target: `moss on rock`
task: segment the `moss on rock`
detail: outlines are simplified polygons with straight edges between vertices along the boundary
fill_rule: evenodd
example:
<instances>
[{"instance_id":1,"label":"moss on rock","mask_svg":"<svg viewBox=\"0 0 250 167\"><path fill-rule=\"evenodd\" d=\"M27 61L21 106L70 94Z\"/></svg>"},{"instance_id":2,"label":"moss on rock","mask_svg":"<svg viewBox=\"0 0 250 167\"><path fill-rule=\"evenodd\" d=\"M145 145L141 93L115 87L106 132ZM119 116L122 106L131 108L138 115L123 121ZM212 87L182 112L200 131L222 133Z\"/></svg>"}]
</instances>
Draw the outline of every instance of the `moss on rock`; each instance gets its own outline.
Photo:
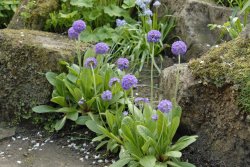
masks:
<instances>
[{"instance_id":1,"label":"moss on rock","mask_svg":"<svg viewBox=\"0 0 250 167\"><path fill-rule=\"evenodd\" d=\"M13 115L23 115L29 112L31 108L36 105L48 103L51 95L52 88L45 78L45 73L48 71L60 71L58 63L59 60L74 60L75 45L74 41L69 41L66 37L50 33L27 30L16 30L6 29L4 30L0 30L0 78L1 76L0 85L0 121L5 120L13 119ZM83 51L86 45L82 45L82 49Z\"/></svg>"},{"instance_id":2,"label":"moss on rock","mask_svg":"<svg viewBox=\"0 0 250 167\"><path fill-rule=\"evenodd\" d=\"M240 91L245 89L246 83L250 75L250 39L247 39L240 37L239 38L223 44L217 47L215 47L209 51L202 57L198 59L192 60L190 61L189 66L194 76L201 79L203 83L210 83L214 84L218 87L222 87L228 84L235 85ZM246 109L250 111L250 107ZM240 102L241 104L241 99Z\"/></svg>"}]
</instances>

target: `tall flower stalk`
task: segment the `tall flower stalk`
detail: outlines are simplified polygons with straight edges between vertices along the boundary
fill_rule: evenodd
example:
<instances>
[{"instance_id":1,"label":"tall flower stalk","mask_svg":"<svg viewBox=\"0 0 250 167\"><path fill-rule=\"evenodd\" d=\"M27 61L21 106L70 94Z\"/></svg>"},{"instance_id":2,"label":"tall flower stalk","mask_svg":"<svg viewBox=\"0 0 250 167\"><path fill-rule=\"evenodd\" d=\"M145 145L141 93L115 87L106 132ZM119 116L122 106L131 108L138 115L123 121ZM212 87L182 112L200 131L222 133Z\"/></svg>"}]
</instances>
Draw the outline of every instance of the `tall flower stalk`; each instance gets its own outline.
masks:
<instances>
[{"instance_id":1,"label":"tall flower stalk","mask_svg":"<svg viewBox=\"0 0 250 167\"><path fill-rule=\"evenodd\" d=\"M178 62L177 69L176 78L175 91L174 98L177 102L177 95L180 79L180 71L179 66L181 62L180 63L181 56L185 54L187 50L187 45L182 41L177 41L173 43L171 49L172 53L177 56L178 56Z\"/></svg>"},{"instance_id":2,"label":"tall flower stalk","mask_svg":"<svg viewBox=\"0 0 250 167\"><path fill-rule=\"evenodd\" d=\"M151 92L150 90L151 94L151 98L150 99L151 105L153 104L154 90L154 82L153 78L154 78L153 74L154 66L156 67L160 74L160 69L158 67L155 62L154 55L155 55L154 50L154 43L156 43L160 41L161 37L161 33L157 30L152 30L148 32L147 37L147 41L150 43L152 43L152 47L151 50L152 48L151 57Z\"/></svg>"}]
</instances>

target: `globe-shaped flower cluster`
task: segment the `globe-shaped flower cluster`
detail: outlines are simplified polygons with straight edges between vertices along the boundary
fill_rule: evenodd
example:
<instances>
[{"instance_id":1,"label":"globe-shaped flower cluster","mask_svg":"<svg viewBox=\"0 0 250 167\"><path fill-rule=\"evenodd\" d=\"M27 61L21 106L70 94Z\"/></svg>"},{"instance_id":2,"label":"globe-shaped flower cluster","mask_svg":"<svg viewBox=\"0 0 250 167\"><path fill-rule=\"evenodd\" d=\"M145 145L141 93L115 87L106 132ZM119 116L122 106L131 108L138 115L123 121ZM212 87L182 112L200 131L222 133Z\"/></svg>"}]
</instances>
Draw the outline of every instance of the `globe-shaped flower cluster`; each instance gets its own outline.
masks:
<instances>
[{"instance_id":1,"label":"globe-shaped flower cluster","mask_svg":"<svg viewBox=\"0 0 250 167\"><path fill-rule=\"evenodd\" d=\"M161 33L157 30L152 30L148 32L147 37L147 41L153 43L159 42L161 38Z\"/></svg>"},{"instance_id":2,"label":"globe-shaped flower cluster","mask_svg":"<svg viewBox=\"0 0 250 167\"><path fill-rule=\"evenodd\" d=\"M108 53L109 49L109 47L106 43L102 42L100 42L96 44L95 47L95 53L98 54L104 54Z\"/></svg>"},{"instance_id":3,"label":"globe-shaped flower cluster","mask_svg":"<svg viewBox=\"0 0 250 167\"><path fill-rule=\"evenodd\" d=\"M172 109L172 102L168 100L164 100L160 101L160 103L158 105L158 110L159 110L164 113L167 113L171 111Z\"/></svg>"},{"instance_id":4,"label":"globe-shaped flower cluster","mask_svg":"<svg viewBox=\"0 0 250 167\"><path fill-rule=\"evenodd\" d=\"M177 56L180 55L182 56L183 55L187 52L187 45L182 41L177 41L173 43L171 47L171 52L175 55Z\"/></svg>"},{"instance_id":5,"label":"globe-shaped flower cluster","mask_svg":"<svg viewBox=\"0 0 250 167\"><path fill-rule=\"evenodd\" d=\"M75 22L71 25L73 26L69 28L68 31L68 37L71 39L78 39L79 34L86 29L86 23L82 20L76 20L78 21L73 21Z\"/></svg>"},{"instance_id":6,"label":"globe-shaped flower cluster","mask_svg":"<svg viewBox=\"0 0 250 167\"><path fill-rule=\"evenodd\" d=\"M120 83L120 79L119 79L115 77L113 78L111 78L109 82L109 87L112 87L114 84L119 83Z\"/></svg>"},{"instance_id":7,"label":"globe-shaped flower cluster","mask_svg":"<svg viewBox=\"0 0 250 167\"><path fill-rule=\"evenodd\" d=\"M137 78L133 75L129 74L125 75L122 79L122 87L124 90L128 90L133 87L137 87L136 86L138 82Z\"/></svg>"},{"instance_id":8,"label":"globe-shaped flower cluster","mask_svg":"<svg viewBox=\"0 0 250 167\"><path fill-rule=\"evenodd\" d=\"M119 58L117 61L117 65L120 70L123 70L128 68L129 67L129 63L128 59L124 58Z\"/></svg>"},{"instance_id":9,"label":"globe-shaped flower cluster","mask_svg":"<svg viewBox=\"0 0 250 167\"><path fill-rule=\"evenodd\" d=\"M97 62L96 58L92 57L90 57L86 59L84 65L86 68L92 68L90 67L95 68L96 68L97 64Z\"/></svg>"},{"instance_id":10,"label":"globe-shaped flower cluster","mask_svg":"<svg viewBox=\"0 0 250 167\"><path fill-rule=\"evenodd\" d=\"M110 101L112 98L112 92L108 90L107 90L103 92L101 96L102 98L102 100L106 101Z\"/></svg>"}]
</instances>

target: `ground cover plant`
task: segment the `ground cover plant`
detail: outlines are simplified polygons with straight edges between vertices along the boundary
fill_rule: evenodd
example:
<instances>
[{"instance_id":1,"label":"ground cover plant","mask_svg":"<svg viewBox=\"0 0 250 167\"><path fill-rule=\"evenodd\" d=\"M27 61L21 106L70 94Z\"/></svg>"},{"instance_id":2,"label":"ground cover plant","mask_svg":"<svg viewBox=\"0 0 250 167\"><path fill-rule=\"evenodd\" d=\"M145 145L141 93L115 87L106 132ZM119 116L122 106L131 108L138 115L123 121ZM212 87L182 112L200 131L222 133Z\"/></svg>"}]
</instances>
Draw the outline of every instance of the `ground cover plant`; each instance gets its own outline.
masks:
<instances>
[{"instance_id":1,"label":"ground cover plant","mask_svg":"<svg viewBox=\"0 0 250 167\"><path fill-rule=\"evenodd\" d=\"M0 3L0 28L2 28L6 27L8 23L12 17L17 8L18 4L19 6L20 0L1 0Z\"/></svg>"}]
</instances>

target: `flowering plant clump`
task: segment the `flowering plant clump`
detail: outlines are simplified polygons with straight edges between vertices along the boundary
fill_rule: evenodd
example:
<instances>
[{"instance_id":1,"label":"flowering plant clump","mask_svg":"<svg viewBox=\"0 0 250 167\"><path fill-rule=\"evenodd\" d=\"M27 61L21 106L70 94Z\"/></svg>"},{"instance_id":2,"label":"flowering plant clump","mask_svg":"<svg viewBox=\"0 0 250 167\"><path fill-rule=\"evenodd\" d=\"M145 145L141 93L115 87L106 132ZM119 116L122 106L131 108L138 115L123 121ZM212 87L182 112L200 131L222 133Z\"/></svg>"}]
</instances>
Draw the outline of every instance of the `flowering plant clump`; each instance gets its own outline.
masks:
<instances>
[{"instance_id":1,"label":"flowering plant clump","mask_svg":"<svg viewBox=\"0 0 250 167\"><path fill-rule=\"evenodd\" d=\"M179 55L184 55L187 51L187 45L182 41L177 41L173 43L171 47L171 51L174 55L178 56Z\"/></svg>"},{"instance_id":2,"label":"flowering plant clump","mask_svg":"<svg viewBox=\"0 0 250 167\"><path fill-rule=\"evenodd\" d=\"M112 87L114 84L119 83L120 83L120 79L115 77L113 78L111 78L109 82L109 87Z\"/></svg>"},{"instance_id":3,"label":"flowering plant clump","mask_svg":"<svg viewBox=\"0 0 250 167\"><path fill-rule=\"evenodd\" d=\"M97 43L95 46L95 50L96 54L107 54L109 50L109 46L105 43L103 42L99 42L101 43Z\"/></svg>"},{"instance_id":4,"label":"flowering plant clump","mask_svg":"<svg viewBox=\"0 0 250 167\"><path fill-rule=\"evenodd\" d=\"M147 40L148 42L152 42L155 43L160 41L161 37L161 32L160 32L157 30L152 30L148 32L147 36Z\"/></svg>"},{"instance_id":5,"label":"flowering plant clump","mask_svg":"<svg viewBox=\"0 0 250 167\"><path fill-rule=\"evenodd\" d=\"M86 68L96 68L97 64L97 62L96 58L92 57L90 57L86 59L84 65Z\"/></svg>"},{"instance_id":6,"label":"flowering plant clump","mask_svg":"<svg viewBox=\"0 0 250 167\"><path fill-rule=\"evenodd\" d=\"M128 68L129 67L129 63L128 59L124 58L119 58L117 61L117 65L120 70L123 70Z\"/></svg>"},{"instance_id":7,"label":"flowering plant clump","mask_svg":"<svg viewBox=\"0 0 250 167\"><path fill-rule=\"evenodd\" d=\"M103 92L101 96L102 98L102 100L106 101L110 101L112 98L112 92L108 90L107 90Z\"/></svg>"},{"instance_id":8,"label":"flowering plant clump","mask_svg":"<svg viewBox=\"0 0 250 167\"><path fill-rule=\"evenodd\" d=\"M172 109L173 105L172 107L172 102L168 100L164 100L160 101L160 103L158 105L158 110L159 110L164 113L169 113Z\"/></svg>"},{"instance_id":9,"label":"flowering plant clump","mask_svg":"<svg viewBox=\"0 0 250 167\"><path fill-rule=\"evenodd\" d=\"M122 87L124 90L128 90L133 87L136 87L138 82L137 78L133 75L129 74L125 75L122 79Z\"/></svg>"}]
</instances>

